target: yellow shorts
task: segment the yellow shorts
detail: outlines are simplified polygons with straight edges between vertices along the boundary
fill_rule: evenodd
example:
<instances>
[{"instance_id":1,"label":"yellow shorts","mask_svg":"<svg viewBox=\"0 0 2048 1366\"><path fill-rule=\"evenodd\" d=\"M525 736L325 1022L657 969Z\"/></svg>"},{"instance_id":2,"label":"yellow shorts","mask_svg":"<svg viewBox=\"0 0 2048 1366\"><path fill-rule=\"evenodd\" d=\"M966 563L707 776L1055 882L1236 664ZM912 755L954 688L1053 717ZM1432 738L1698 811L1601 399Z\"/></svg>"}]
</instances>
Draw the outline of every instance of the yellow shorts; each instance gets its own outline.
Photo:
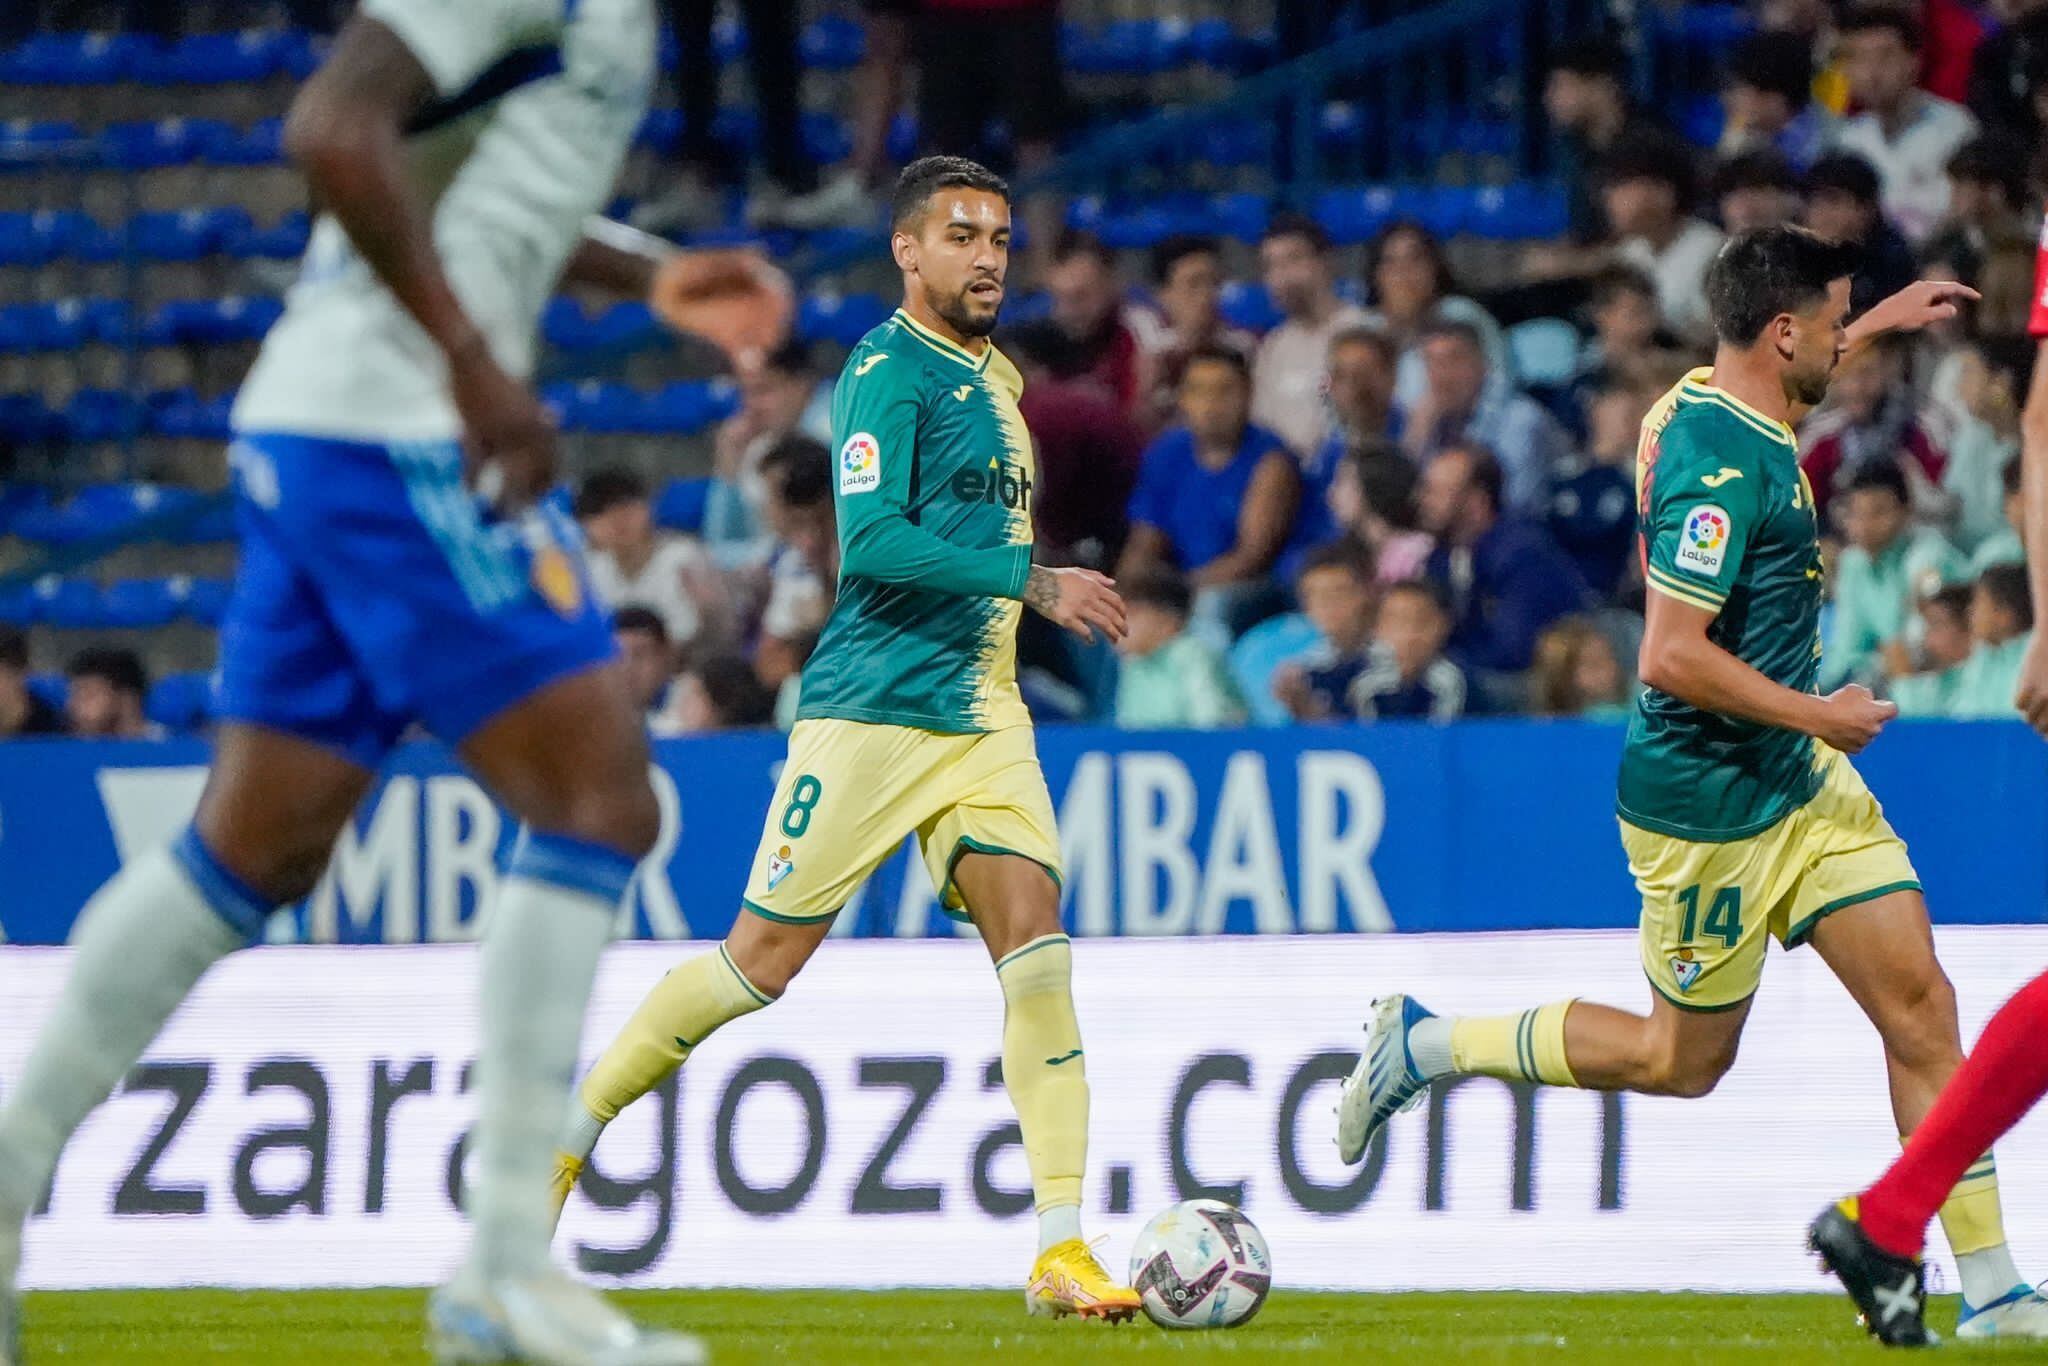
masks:
<instances>
[{"instance_id":1,"label":"yellow shorts","mask_svg":"<svg viewBox=\"0 0 2048 1366\"><path fill-rule=\"evenodd\" d=\"M1822 749L1823 783L1815 798L1767 830L1747 839L1716 843L1686 841L1621 822L1621 838L1643 900L1639 938L1642 966L1654 989L1673 1004L1687 1010L1718 1011L1740 1005L1759 986L1769 934L1791 949L1805 942L1822 917L1896 891L1921 889L1905 846L1886 821L1882 809L1848 759L1838 751Z\"/></svg>"},{"instance_id":2,"label":"yellow shorts","mask_svg":"<svg viewBox=\"0 0 2048 1366\"><path fill-rule=\"evenodd\" d=\"M808 719L797 722L744 896L745 908L770 919L803 922L835 915L864 880L914 832L942 908L959 920L968 918L951 878L954 863L966 852L1017 854L1040 864L1059 881L1060 855L1053 810L1028 724L984 733L945 734L908 727L833 719Z\"/></svg>"}]
</instances>

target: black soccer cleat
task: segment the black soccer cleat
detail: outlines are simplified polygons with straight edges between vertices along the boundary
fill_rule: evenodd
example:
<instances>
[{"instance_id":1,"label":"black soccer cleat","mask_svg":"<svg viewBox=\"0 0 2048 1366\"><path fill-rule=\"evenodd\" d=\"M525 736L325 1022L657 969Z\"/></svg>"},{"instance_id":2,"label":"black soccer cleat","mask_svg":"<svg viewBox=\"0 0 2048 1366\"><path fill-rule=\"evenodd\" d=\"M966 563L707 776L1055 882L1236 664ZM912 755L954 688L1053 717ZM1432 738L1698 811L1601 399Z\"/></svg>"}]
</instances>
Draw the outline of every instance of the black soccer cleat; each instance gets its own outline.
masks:
<instances>
[{"instance_id":1,"label":"black soccer cleat","mask_svg":"<svg viewBox=\"0 0 2048 1366\"><path fill-rule=\"evenodd\" d=\"M1860 1322L1872 1336L1889 1346L1920 1347L1935 1345L1938 1340L1925 1327L1925 1270L1920 1258L1900 1257L1881 1248L1869 1238L1857 1218L1855 1199L1849 1198L1828 1207L1809 1227L1808 1245L1841 1282L1860 1311Z\"/></svg>"}]
</instances>

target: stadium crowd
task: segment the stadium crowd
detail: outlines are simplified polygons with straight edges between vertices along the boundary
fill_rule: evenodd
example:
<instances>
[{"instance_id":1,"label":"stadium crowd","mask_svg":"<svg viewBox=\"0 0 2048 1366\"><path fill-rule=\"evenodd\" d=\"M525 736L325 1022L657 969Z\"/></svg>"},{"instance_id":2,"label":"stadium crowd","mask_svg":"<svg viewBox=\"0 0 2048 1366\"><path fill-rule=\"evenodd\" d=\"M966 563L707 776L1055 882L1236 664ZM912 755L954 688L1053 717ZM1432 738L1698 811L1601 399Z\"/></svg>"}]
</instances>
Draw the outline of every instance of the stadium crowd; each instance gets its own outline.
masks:
<instances>
[{"instance_id":1,"label":"stadium crowd","mask_svg":"<svg viewBox=\"0 0 2048 1366\"><path fill-rule=\"evenodd\" d=\"M1344 289L1328 236L1308 217L1276 215L1257 248L1257 275L1282 319L1261 337L1225 323L1218 308L1230 254L1207 238L1174 237L1154 249L1143 281L1123 278L1117 254L1084 233L1064 233L1038 266L1051 312L997 337L1026 375L1041 558L1113 570L1131 606L1132 632L1114 656L1027 630L1019 655L1028 696L1041 717L1166 727L1523 713L1612 717L1625 713L1642 588L1634 541L1633 469L1639 420L1662 391L1711 355L1702 279L1726 232L1792 220L1866 246L1859 307L1920 276L1966 280L1985 297L1954 325L1855 355L1801 431L1801 459L1827 532L1826 686L1864 681L1914 714L2004 715L2032 621L2017 530L2017 407L2024 394L2037 203L2025 171L2043 107L2011 95L2048 75L2048 4L2013 4L2013 22L1958 59L1906 8L1772 4L1724 71L1725 134L1703 155L1628 100L1625 50L1599 37L1558 53L1544 91L1575 210L1570 238L1528 249L1515 288L1477 299L1459 291L1443 244L1413 221L1389 225L1369 247L1359 289ZM656 725L678 731L790 718L801 663L830 607L834 549L825 377L792 349L746 379L746 404L719 435L717 475L702 537L657 532L646 487L617 470L591 475L576 502ZM1523 386L1506 325L1550 311L1582 325L1563 382Z\"/></svg>"},{"instance_id":2,"label":"stadium crowd","mask_svg":"<svg viewBox=\"0 0 2048 1366\"><path fill-rule=\"evenodd\" d=\"M1916 715L2005 715L2032 622L2016 520L2018 416L2032 353L2026 336L2040 207L2027 167L2048 116L2048 0L1886 5L1763 0L1759 28L1727 53L1718 145L1696 148L1631 99L1627 48L1601 35L1553 51L1541 94L1571 210L1567 236L1525 248L1507 288L1462 290L1446 245L1413 220L1386 226L1349 280L1323 226L1292 212L1273 215L1249 267L1279 316L1262 336L1225 321L1220 301L1240 258L1230 244L1190 235L1160 242L1137 280L1120 254L1082 231L1038 238L1014 271L1050 303L996 338L1027 378L1022 408L1037 450L1032 502L1041 560L1113 571L1131 607L1131 633L1118 649L1072 643L1026 614L1019 673L1037 717L1157 728L1504 714L1615 717L1627 712L1643 591L1634 538L1633 466L1640 420L1660 394L1712 353L1702 278L1727 233L1792 220L1864 247L1858 309L1918 277L1962 279L1983 294L1956 322L1854 355L1798 436L1827 548L1824 686L1863 681ZM836 571L829 375L794 342L739 378L742 403L715 433L713 474L696 532L663 530L649 485L624 467L587 472L572 505L651 723L663 734L791 722L803 664L831 607ZM142 734L140 662L101 650L81 653L69 673L93 684L62 719L34 700L18 639L0 638L0 734L67 726L82 733ZM809 169L789 173L790 194L837 202L847 191ZM875 178L869 151L840 174Z\"/></svg>"}]
</instances>

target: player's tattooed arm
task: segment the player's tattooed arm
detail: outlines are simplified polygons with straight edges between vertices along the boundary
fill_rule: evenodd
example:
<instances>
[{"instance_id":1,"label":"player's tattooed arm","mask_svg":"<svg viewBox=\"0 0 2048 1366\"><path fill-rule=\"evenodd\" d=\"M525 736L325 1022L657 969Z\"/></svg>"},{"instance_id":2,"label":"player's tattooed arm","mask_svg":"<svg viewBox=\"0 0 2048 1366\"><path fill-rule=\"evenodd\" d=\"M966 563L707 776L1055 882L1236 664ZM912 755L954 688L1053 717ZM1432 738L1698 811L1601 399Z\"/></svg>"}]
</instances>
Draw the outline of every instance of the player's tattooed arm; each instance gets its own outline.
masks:
<instances>
[{"instance_id":1,"label":"player's tattooed arm","mask_svg":"<svg viewBox=\"0 0 2048 1366\"><path fill-rule=\"evenodd\" d=\"M1029 569L1021 600L1049 620L1083 638L1093 640L1098 630L1113 642L1121 640L1125 633L1125 607L1110 578L1095 571L1081 568L1056 568L1034 565Z\"/></svg>"}]
</instances>

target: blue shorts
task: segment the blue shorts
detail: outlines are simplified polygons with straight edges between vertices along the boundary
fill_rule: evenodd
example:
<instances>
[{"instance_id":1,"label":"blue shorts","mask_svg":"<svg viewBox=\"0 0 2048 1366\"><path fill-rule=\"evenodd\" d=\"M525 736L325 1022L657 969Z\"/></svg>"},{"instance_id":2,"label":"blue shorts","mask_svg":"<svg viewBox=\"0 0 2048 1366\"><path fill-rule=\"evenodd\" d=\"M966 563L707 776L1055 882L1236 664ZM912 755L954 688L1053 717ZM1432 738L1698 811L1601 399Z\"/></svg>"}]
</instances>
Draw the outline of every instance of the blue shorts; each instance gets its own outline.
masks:
<instances>
[{"instance_id":1,"label":"blue shorts","mask_svg":"<svg viewBox=\"0 0 2048 1366\"><path fill-rule=\"evenodd\" d=\"M380 445L259 432L238 435L229 453L236 481L241 558L234 591L221 631L217 715L295 735L374 768L412 722L454 746L500 712L551 683L614 657L608 617L591 591L577 530L565 515L545 507L511 521L490 515L463 483L459 447L447 442Z\"/></svg>"}]
</instances>

